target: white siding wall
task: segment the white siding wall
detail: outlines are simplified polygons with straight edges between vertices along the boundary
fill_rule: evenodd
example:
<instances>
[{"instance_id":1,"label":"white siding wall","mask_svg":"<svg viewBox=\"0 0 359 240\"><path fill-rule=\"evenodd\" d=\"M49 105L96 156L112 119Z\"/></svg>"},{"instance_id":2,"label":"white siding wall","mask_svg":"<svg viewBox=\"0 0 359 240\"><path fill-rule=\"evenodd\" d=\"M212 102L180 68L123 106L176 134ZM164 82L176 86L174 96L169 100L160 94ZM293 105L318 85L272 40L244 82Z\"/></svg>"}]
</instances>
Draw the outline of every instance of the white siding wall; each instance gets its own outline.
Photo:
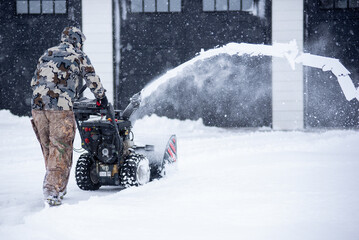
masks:
<instances>
[{"instance_id":1,"label":"white siding wall","mask_svg":"<svg viewBox=\"0 0 359 240\"><path fill-rule=\"evenodd\" d=\"M296 69L293 71L286 59L273 58L272 63L272 77L273 99L273 129L282 130L289 130L302 129L304 124L303 97L303 69L302 65L296 65ZM301 52L303 49L303 4L304 6L303 0L272 0L272 42L287 43L295 39Z\"/></svg>"},{"instance_id":2,"label":"white siding wall","mask_svg":"<svg viewBox=\"0 0 359 240\"><path fill-rule=\"evenodd\" d=\"M84 45L84 51L89 57L106 90L107 90L106 94L110 102L113 103L113 60L112 29L112 0L82 0L82 15L83 19L82 28L87 40ZM93 98L92 93L87 89L84 95L87 97Z\"/></svg>"}]
</instances>

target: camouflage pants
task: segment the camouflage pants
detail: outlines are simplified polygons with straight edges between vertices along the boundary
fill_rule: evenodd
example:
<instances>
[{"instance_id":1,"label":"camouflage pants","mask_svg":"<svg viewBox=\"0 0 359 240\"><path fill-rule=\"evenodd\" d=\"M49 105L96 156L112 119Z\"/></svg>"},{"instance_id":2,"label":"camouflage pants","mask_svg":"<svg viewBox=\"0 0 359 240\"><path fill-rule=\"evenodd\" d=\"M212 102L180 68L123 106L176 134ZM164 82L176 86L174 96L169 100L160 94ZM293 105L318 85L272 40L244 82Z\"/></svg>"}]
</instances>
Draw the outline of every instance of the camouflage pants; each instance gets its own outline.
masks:
<instances>
[{"instance_id":1,"label":"camouflage pants","mask_svg":"<svg viewBox=\"0 0 359 240\"><path fill-rule=\"evenodd\" d=\"M43 189L45 198L49 196L58 196L59 192L65 191L68 182L72 163L73 140L75 136L76 128L75 120L73 111L70 111L32 110L32 115L33 117L32 124L37 137L40 143L45 162L46 172L43 184Z\"/></svg>"}]
</instances>

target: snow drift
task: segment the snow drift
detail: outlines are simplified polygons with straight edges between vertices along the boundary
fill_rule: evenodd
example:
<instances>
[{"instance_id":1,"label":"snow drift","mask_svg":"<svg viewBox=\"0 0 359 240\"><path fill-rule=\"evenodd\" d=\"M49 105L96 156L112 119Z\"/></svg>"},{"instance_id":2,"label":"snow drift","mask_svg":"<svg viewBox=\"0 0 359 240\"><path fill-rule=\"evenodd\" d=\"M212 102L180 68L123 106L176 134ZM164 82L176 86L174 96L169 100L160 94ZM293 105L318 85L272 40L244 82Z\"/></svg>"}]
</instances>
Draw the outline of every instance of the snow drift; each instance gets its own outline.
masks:
<instances>
[{"instance_id":1,"label":"snow drift","mask_svg":"<svg viewBox=\"0 0 359 240\"><path fill-rule=\"evenodd\" d=\"M88 192L78 189L72 172L66 197L62 206L54 208L44 208L42 201L42 182L44 171L41 151L28 119L12 116L8 111L0 111L0 130L2 134L0 141L0 239L37 239L41 240L96 239L115 238L124 239L254 239L301 239L338 239L355 240L359 234L359 184L358 131L275 132L269 131L230 130L204 126L202 120L194 121L180 121L156 116L146 117L136 122L134 129L137 138L146 138L159 132L166 133L176 132L178 139L179 161L178 171L161 180L152 182L142 187L121 190L115 187L108 187L95 192ZM75 147L80 148L78 135L75 141ZM74 153L74 161L80 154Z\"/></svg>"}]
</instances>

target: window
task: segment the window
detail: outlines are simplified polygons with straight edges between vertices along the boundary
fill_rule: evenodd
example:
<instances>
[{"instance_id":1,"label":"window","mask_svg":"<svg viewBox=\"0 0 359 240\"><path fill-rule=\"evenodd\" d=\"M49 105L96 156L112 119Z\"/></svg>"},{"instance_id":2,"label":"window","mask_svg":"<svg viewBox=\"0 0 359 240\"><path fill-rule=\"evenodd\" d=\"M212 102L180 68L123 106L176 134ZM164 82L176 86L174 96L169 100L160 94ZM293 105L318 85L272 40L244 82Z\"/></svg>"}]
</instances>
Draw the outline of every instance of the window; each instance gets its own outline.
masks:
<instances>
[{"instance_id":1,"label":"window","mask_svg":"<svg viewBox=\"0 0 359 240\"><path fill-rule=\"evenodd\" d=\"M16 8L17 14L63 14L67 13L67 1L65 0L31 0L21 1L17 0L16 3Z\"/></svg>"},{"instance_id":2,"label":"window","mask_svg":"<svg viewBox=\"0 0 359 240\"><path fill-rule=\"evenodd\" d=\"M251 11L253 7L253 0L203 0L203 11Z\"/></svg>"},{"instance_id":3,"label":"window","mask_svg":"<svg viewBox=\"0 0 359 240\"><path fill-rule=\"evenodd\" d=\"M359 8L359 0L320 0L320 8L323 9L340 9L355 8Z\"/></svg>"},{"instance_id":4,"label":"window","mask_svg":"<svg viewBox=\"0 0 359 240\"><path fill-rule=\"evenodd\" d=\"M148 13L159 12L181 12L181 0L132 0L131 3L131 12L137 13L144 12Z\"/></svg>"}]
</instances>

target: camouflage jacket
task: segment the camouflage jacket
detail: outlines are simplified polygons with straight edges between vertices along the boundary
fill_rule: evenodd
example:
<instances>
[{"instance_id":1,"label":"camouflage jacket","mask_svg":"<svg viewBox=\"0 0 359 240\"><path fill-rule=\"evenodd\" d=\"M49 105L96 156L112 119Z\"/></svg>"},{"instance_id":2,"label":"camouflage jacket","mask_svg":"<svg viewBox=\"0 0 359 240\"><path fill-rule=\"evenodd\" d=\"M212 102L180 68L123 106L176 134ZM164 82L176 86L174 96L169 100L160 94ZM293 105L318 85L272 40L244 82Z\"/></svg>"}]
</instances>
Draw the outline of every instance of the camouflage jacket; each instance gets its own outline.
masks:
<instances>
[{"instance_id":1,"label":"camouflage jacket","mask_svg":"<svg viewBox=\"0 0 359 240\"><path fill-rule=\"evenodd\" d=\"M46 50L44 54L39 58L38 64L31 82L31 86L33 91L32 100L32 109L41 110L72 110L74 97L76 96L79 79L84 79L87 85L94 94L96 98L103 98L105 91L88 57L81 49L82 44L85 39L83 35L83 39L73 42L69 41L70 37L74 40L72 29L68 29L71 33L66 32L66 27L62 35L62 41L59 45ZM76 27L75 29L79 31L76 36L81 33Z\"/></svg>"}]
</instances>

